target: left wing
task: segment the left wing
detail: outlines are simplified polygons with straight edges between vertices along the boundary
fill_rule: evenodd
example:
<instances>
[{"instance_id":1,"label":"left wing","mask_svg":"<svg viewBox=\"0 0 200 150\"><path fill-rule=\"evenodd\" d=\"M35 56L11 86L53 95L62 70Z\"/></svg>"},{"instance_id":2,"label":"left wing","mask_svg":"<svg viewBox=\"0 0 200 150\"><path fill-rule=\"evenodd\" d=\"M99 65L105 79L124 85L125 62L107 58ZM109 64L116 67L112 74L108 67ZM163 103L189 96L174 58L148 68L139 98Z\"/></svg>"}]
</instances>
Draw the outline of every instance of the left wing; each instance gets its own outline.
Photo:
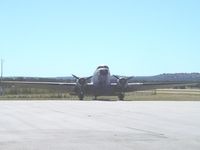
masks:
<instances>
[{"instance_id":1,"label":"left wing","mask_svg":"<svg viewBox=\"0 0 200 150\"><path fill-rule=\"evenodd\" d=\"M120 93L120 90L124 92L141 91L146 90L161 89L172 88L184 86L194 86L200 83L196 82L184 82L186 81L176 82L168 81L158 82L154 81L156 82L145 82L129 83L122 85L121 85L118 83L112 83L111 85L115 91L119 91Z\"/></svg>"},{"instance_id":2,"label":"left wing","mask_svg":"<svg viewBox=\"0 0 200 150\"><path fill-rule=\"evenodd\" d=\"M138 83L128 83L128 85L126 89L127 92L134 91L150 90L157 89L161 89L172 88L184 86L194 86L198 84L197 82L183 82L185 81L180 82L176 82L168 81L170 82L164 81L166 82L154 82Z\"/></svg>"},{"instance_id":3,"label":"left wing","mask_svg":"<svg viewBox=\"0 0 200 150\"><path fill-rule=\"evenodd\" d=\"M112 76L117 79L117 83L112 83L111 86L113 87L114 91L121 92L141 91L145 90L160 89L171 88L185 86L194 86L199 84L200 82L200 81L152 81L129 83L128 81L135 77L131 76L133 77L121 77L114 75Z\"/></svg>"}]
</instances>

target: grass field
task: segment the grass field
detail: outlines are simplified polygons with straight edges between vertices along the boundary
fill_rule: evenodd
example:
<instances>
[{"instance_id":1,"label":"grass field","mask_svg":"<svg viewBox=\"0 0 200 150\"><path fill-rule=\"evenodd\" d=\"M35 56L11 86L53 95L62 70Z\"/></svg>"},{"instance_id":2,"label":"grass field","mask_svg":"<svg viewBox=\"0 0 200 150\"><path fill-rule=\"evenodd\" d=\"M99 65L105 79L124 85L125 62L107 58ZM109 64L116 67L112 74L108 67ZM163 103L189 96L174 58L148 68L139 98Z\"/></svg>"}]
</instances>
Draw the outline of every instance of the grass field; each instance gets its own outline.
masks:
<instances>
[{"instance_id":1,"label":"grass field","mask_svg":"<svg viewBox=\"0 0 200 150\"><path fill-rule=\"evenodd\" d=\"M140 91L136 92L126 93L125 100L130 101L150 101L154 100L161 101L163 100L168 101L200 101L200 89L157 89L159 90L147 91ZM41 93L37 94L6 94L2 96L0 96L0 100L38 100L43 99L43 100L47 99L58 100L78 100L77 96L70 95L69 93ZM97 98L100 100L118 100L117 96L101 96ZM94 98L90 96L86 96L85 99L86 100L91 100Z\"/></svg>"}]
</instances>

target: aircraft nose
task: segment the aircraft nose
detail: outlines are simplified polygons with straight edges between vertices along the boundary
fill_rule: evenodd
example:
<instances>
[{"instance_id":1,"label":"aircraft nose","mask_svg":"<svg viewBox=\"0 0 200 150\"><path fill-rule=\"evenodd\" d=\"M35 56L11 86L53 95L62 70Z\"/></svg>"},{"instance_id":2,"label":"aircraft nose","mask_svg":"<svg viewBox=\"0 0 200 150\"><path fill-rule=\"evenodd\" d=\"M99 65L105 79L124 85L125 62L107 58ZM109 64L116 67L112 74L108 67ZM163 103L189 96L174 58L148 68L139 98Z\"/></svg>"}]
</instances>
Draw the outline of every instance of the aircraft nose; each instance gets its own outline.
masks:
<instances>
[{"instance_id":1,"label":"aircraft nose","mask_svg":"<svg viewBox=\"0 0 200 150\"><path fill-rule=\"evenodd\" d=\"M103 75L104 76L108 74L108 70L100 70L100 75Z\"/></svg>"}]
</instances>

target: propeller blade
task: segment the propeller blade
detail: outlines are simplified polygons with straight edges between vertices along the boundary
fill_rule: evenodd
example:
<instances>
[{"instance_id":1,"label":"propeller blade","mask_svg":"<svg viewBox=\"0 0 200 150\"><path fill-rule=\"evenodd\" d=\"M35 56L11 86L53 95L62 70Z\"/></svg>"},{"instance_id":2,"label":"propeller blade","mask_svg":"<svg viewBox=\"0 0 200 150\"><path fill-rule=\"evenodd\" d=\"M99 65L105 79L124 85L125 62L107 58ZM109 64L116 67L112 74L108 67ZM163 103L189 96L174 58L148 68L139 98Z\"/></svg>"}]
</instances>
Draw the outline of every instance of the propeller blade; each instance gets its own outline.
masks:
<instances>
[{"instance_id":1,"label":"propeller blade","mask_svg":"<svg viewBox=\"0 0 200 150\"><path fill-rule=\"evenodd\" d=\"M89 76L91 77L87 77L86 80L90 80L93 76Z\"/></svg>"},{"instance_id":2,"label":"propeller blade","mask_svg":"<svg viewBox=\"0 0 200 150\"><path fill-rule=\"evenodd\" d=\"M81 79L75 75L72 74L72 76L76 79Z\"/></svg>"},{"instance_id":3,"label":"propeller blade","mask_svg":"<svg viewBox=\"0 0 200 150\"><path fill-rule=\"evenodd\" d=\"M113 75L116 79L120 79L117 75Z\"/></svg>"}]
</instances>

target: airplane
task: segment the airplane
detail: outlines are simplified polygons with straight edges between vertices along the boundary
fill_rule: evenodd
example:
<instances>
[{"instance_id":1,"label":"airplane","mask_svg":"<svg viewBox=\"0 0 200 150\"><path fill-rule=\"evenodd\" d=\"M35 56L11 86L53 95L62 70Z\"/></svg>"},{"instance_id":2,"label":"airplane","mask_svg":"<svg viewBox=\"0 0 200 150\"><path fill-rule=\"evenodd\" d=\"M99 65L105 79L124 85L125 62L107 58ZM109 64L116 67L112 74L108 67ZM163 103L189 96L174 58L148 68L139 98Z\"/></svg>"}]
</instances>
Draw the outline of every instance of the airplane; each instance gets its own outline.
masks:
<instances>
[{"instance_id":1,"label":"airplane","mask_svg":"<svg viewBox=\"0 0 200 150\"><path fill-rule=\"evenodd\" d=\"M95 100L99 96L118 96L119 101L120 100L124 100L125 94L125 92L140 91L145 90L167 88L172 88L178 86L190 86L195 85L198 83L182 81L174 82L168 81L167 83L166 81L160 82L133 82L129 83L130 80L134 78L135 77L122 77L115 75L111 76L109 68L107 65L101 65L96 68L96 69L93 75L88 77L79 77L75 75L71 75L76 79L76 82L71 83L61 82L49 82L19 81L2 81L1 84L21 85L25 85L34 86L36 85L40 87L43 86L51 86L52 88L56 87L62 89L66 91L74 91L77 96L78 96L79 100L83 100L85 95L93 95ZM111 82L112 77L116 78L117 82Z\"/></svg>"}]
</instances>

